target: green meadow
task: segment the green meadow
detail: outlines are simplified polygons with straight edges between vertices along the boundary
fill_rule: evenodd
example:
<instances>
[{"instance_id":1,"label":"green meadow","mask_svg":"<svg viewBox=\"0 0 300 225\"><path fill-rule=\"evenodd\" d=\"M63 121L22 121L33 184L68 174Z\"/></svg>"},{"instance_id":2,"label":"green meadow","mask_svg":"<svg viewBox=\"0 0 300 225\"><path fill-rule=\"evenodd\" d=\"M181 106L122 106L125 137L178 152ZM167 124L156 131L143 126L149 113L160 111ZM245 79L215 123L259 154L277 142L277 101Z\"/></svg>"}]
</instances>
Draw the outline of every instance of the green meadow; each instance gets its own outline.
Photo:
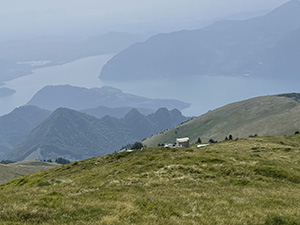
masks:
<instances>
[{"instance_id":1,"label":"green meadow","mask_svg":"<svg viewBox=\"0 0 300 225\"><path fill-rule=\"evenodd\" d=\"M107 155L73 163L16 179L0 187L0 224L123 224L202 224L206 225L225 224L235 225L246 224L282 225L295 225L300 224L300 135L294 135L289 137L260 137L227 141L200 148L193 147L187 148L167 148L159 147Z\"/></svg>"}]
</instances>

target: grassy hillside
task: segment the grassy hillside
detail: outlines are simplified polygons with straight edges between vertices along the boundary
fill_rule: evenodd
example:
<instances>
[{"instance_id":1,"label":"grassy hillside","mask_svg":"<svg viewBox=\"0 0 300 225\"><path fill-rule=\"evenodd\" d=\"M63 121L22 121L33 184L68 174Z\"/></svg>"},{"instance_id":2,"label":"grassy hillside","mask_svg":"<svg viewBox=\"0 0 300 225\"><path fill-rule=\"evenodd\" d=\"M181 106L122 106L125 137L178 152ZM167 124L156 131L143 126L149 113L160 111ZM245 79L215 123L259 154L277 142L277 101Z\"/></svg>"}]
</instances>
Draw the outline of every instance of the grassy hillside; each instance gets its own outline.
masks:
<instances>
[{"instance_id":1,"label":"grassy hillside","mask_svg":"<svg viewBox=\"0 0 300 225\"><path fill-rule=\"evenodd\" d=\"M190 137L192 142L196 142L199 136L205 143L210 139L221 141L231 134L233 135L233 138L244 138L256 134L260 136L264 136L268 135L273 136L281 136L294 134L296 130L300 130L300 94L285 94L283 95L266 96L254 98L247 100L233 103L209 112L205 114L167 131L154 136L148 139L144 143L148 146L156 146L163 143L174 143L176 138L185 137Z\"/></svg>"},{"instance_id":2,"label":"grassy hillside","mask_svg":"<svg viewBox=\"0 0 300 225\"><path fill-rule=\"evenodd\" d=\"M153 148L98 157L59 167L32 175L20 178L0 187L0 224L165 224L232 224L300 224L299 208L300 194L300 135L295 135L290 137L274 137L254 138L246 140L228 141L198 149L194 148L182 149Z\"/></svg>"},{"instance_id":3,"label":"grassy hillside","mask_svg":"<svg viewBox=\"0 0 300 225\"><path fill-rule=\"evenodd\" d=\"M54 163L43 162L35 161L22 161L24 162L19 162L6 165L0 164L0 184L4 184L8 182L9 181L22 176L35 173L44 170L52 168L58 166L58 164Z\"/></svg>"}]
</instances>

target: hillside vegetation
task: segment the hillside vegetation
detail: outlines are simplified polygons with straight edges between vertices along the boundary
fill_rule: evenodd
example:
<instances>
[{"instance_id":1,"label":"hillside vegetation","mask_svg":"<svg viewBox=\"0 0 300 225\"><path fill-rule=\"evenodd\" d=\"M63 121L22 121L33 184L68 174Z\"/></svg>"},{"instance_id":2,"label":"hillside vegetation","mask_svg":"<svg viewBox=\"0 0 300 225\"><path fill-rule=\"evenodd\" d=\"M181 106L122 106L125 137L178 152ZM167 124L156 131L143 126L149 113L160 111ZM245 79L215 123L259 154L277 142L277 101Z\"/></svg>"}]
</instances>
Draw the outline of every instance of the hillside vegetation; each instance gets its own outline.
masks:
<instances>
[{"instance_id":1,"label":"hillside vegetation","mask_svg":"<svg viewBox=\"0 0 300 225\"><path fill-rule=\"evenodd\" d=\"M170 149L166 148L149 148L132 152L126 152L98 157L59 167L32 175L20 178L0 187L0 224L165 224L211 224L267 224L300 224L299 208L300 194L300 135L295 135L288 137L261 137L231 141L226 141L199 149L193 148Z\"/></svg>"},{"instance_id":2,"label":"hillside vegetation","mask_svg":"<svg viewBox=\"0 0 300 225\"><path fill-rule=\"evenodd\" d=\"M243 101L233 103L214 110L169 130L154 136L144 141L147 146L157 146L158 144L169 143L174 143L178 137L189 137L192 142L196 142L199 137L205 142L209 141L209 139L220 141L224 140L226 136L233 135L233 138L243 138L255 135L256 134L260 136L281 136L293 134L300 129L300 94L291 93L289 94L285 94L270 96L266 96L254 98Z\"/></svg>"}]
</instances>

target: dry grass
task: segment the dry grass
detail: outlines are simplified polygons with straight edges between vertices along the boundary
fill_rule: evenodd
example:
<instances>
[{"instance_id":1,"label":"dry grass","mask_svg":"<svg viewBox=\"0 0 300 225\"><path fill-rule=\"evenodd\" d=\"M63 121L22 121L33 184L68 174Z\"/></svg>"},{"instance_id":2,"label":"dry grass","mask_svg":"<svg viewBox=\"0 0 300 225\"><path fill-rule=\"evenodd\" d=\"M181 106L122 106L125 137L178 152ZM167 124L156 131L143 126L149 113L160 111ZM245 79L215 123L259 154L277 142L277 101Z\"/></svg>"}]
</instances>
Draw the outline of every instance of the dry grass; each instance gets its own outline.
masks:
<instances>
[{"instance_id":1,"label":"dry grass","mask_svg":"<svg viewBox=\"0 0 300 225\"><path fill-rule=\"evenodd\" d=\"M300 224L299 206L300 198L300 136L292 136L287 138L278 138L270 137L224 142L203 148L177 149L154 148L128 153L122 153L94 158L14 180L0 189L0 224L162 224L166 225L171 224L271 224Z\"/></svg>"}]
</instances>

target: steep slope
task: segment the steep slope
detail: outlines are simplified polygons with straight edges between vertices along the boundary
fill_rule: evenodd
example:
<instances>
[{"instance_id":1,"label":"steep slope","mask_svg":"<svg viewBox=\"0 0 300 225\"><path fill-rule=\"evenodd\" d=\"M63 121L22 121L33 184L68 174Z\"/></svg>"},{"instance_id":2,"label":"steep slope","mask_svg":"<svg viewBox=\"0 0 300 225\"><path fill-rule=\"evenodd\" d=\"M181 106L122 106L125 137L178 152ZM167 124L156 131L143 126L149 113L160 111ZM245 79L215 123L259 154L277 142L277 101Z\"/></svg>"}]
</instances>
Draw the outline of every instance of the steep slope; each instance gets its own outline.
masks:
<instances>
[{"instance_id":1,"label":"steep slope","mask_svg":"<svg viewBox=\"0 0 300 225\"><path fill-rule=\"evenodd\" d=\"M22 160L49 159L54 159L61 157L71 160L80 160L95 156L107 154L119 150L122 146L139 141L151 135L174 126L174 124L178 124L188 119L179 112L174 116L174 110L170 112L166 109L160 109L155 113L148 116L143 115L135 109L128 112L124 118L119 119L108 116L98 119L89 115L65 108L60 108L55 111L41 124L35 128L25 140L12 151L8 152L3 158L18 161ZM164 111L166 115L170 114L170 118L167 123L160 124L163 119L159 115L159 111ZM149 117L155 117L150 120Z\"/></svg>"},{"instance_id":2,"label":"steep slope","mask_svg":"<svg viewBox=\"0 0 300 225\"><path fill-rule=\"evenodd\" d=\"M156 132L159 132L169 128L169 127L173 127L179 124L188 120L189 118L186 117L182 115L180 111L176 109L169 111L165 108L161 108L154 113L148 116L149 120L156 123L158 127L158 131Z\"/></svg>"},{"instance_id":3,"label":"steep slope","mask_svg":"<svg viewBox=\"0 0 300 225\"><path fill-rule=\"evenodd\" d=\"M296 0L292 0L264 16L243 21L223 21L215 23L203 29L191 31L182 31L165 34L160 34L151 38L144 42L135 44L113 57L103 68L99 77L104 80L124 81L130 79L174 78L178 77L187 76L191 77L197 75L225 75L229 76L236 75L269 76L273 74L263 74L260 68L265 52L275 47L278 42L295 30L300 28L300 2ZM280 74L280 76L295 77L295 74ZM283 59L290 55L281 55ZM287 68L283 67L282 71Z\"/></svg>"},{"instance_id":4,"label":"steep slope","mask_svg":"<svg viewBox=\"0 0 300 225\"><path fill-rule=\"evenodd\" d=\"M128 112L122 120L123 124L124 122L125 127L127 127L130 132L132 136L137 138L137 140L141 140L145 138L150 136L152 134L157 132L154 131L157 131L157 127L156 123L151 121L148 117L142 114L137 110L136 109L132 109L132 110Z\"/></svg>"},{"instance_id":5,"label":"steep slope","mask_svg":"<svg viewBox=\"0 0 300 225\"><path fill-rule=\"evenodd\" d=\"M166 107L170 109L176 108L181 109L189 107L190 104L185 103L177 100L159 99L151 99L134 95L133 94L125 93L118 89L106 86L101 88L94 88L90 89L78 87L67 85L59 85L57 86L47 86L42 89L36 93L33 97L27 104L31 105L35 105L45 109L54 110L60 107L65 107L77 110L80 110L102 106L114 108L117 107L127 107L144 108L157 109L161 107Z\"/></svg>"},{"instance_id":6,"label":"steep slope","mask_svg":"<svg viewBox=\"0 0 300 225\"><path fill-rule=\"evenodd\" d=\"M295 131L300 130L300 109L299 94L282 94L284 95L267 96L255 98L239 102L233 103L209 112L163 133L154 136L144 141L147 146L156 146L163 143L174 143L176 138L190 136L191 142L196 142L199 136L204 141L211 139L220 141L223 140L231 134L235 138L242 138L257 134L258 136L273 135L280 136L293 134Z\"/></svg>"},{"instance_id":7,"label":"steep slope","mask_svg":"<svg viewBox=\"0 0 300 225\"><path fill-rule=\"evenodd\" d=\"M291 225L300 223L299 212L300 188L299 164L300 158L299 150L300 136L296 135L289 137L283 137L253 138L248 140L228 141L199 149L194 148L180 149L153 148L131 152L126 152L94 158L55 168L47 171L17 179L0 188L0 223L7 224L74 224L162 224L171 225L188 224L221 225L226 224L237 225L244 224L271 225L282 224Z\"/></svg>"},{"instance_id":8,"label":"steep slope","mask_svg":"<svg viewBox=\"0 0 300 225\"><path fill-rule=\"evenodd\" d=\"M121 121L125 126L129 131L130 129L131 136L135 137L137 140L141 140L155 134L171 128L179 124L188 120L189 119L181 114L181 112L176 109L170 111L166 108L159 108L156 112L146 116L141 114L138 110L134 109L127 113Z\"/></svg>"},{"instance_id":9,"label":"steep slope","mask_svg":"<svg viewBox=\"0 0 300 225\"><path fill-rule=\"evenodd\" d=\"M6 115L0 117L0 159L2 158L3 154L11 150L25 138L31 131L35 127L48 117L52 112L42 109L35 106L23 106L17 108L10 113Z\"/></svg>"}]
</instances>

